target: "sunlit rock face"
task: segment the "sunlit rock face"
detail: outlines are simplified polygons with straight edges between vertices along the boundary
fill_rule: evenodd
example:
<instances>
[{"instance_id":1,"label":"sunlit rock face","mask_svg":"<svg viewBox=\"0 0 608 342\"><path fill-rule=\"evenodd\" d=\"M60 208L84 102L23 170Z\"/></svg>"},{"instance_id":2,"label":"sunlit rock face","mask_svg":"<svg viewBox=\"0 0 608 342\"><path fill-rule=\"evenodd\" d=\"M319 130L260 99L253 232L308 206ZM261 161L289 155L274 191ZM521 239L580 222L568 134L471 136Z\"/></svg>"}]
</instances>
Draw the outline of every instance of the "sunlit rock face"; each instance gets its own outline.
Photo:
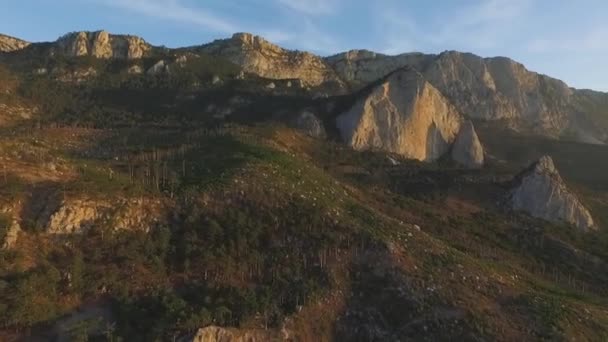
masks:
<instances>
[{"instance_id":1,"label":"sunlit rock face","mask_svg":"<svg viewBox=\"0 0 608 342\"><path fill-rule=\"evenodd\" d=\"M518 176L518 185L510 192L510 203L513 209L525 212L532 216L554 222L565 222L585 231L596 228L590 213L573 193L566 186L554 164L552 158L548 156L544 156L535 163L528 169Z\"/></svg>"},{"instance_id":2,"label":"sunlit rock face","mask_svg":"<svg viewBox=\"0 0 608 342\"><path fill-rule=\"evenodd\" d=\"M150 50L151 46L139 37L127 35L112 35L105 31L98 31L96 32L76 32L68 34L60 38L56 43L56 47L53 53L57 53L72 57L89 56L106 59L114 58L119 59L136 59L144 57Z\"/></svg>"},{"instance_id":3,"label":"sunlit rock face","mask_svg":"<svg viewBox=\"0 0 608 342\"><path fill-rule=\"evenodd\" d=\"M15 51L20 50L30 45L30 43L17 38L12 37L1 34L0 35L0 52L11 52Z\"/></svg>"},{"instance_id":4,"label":"sunlit rock face","mask_svg":"<svg viewBox=\"0 0 608 342\"><path fill-rule=\"evenodd\" d=\"M202 52L225 58L242 67L245 72L256 74L263 77L274 79L299 79L307 85L316 86L328 82L341 82L334 70L321 58L313 54L306 52L286 50L265 40L261 37L246 33L236 33L229 39L217 40L200 48Z\"/></svg>"},{"instance_id":5,"label":"sunlit rock face","mask_svg":"<svg viewBox=\"0 0 608 342\"><path fill-rule=\"evenodd\" d=\"M358 100L352 108L338 117L336 124L345 142L357 150L381 150L399 154L409 158L424 161L434 161L447 152L454 141L459 131L463 120L458 112L436 88L426 81L420 73L411 69L403 69L392 74L365 96Z\"/></svg>"}]
</instances>

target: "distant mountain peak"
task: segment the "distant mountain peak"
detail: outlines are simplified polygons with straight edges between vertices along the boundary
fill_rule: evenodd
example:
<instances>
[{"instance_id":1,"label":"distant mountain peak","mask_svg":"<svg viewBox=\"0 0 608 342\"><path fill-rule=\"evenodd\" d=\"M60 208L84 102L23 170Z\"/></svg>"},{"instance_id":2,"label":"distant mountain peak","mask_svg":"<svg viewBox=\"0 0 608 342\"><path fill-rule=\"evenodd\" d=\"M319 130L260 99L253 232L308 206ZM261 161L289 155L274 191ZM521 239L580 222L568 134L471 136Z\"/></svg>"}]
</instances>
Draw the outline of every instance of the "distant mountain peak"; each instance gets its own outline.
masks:
<instances>
[{"instance_id":1,"label":"distant mountain peak","mask_svg":"<svg viewBox=\"0 0 608 342\"><path fill-rule=\"evenodd\" d=\"M17 38L2 34L0 34L0 52L11 52L15 51L20 50L32 44L28 42Z\"/></svg>"}]
</instances>

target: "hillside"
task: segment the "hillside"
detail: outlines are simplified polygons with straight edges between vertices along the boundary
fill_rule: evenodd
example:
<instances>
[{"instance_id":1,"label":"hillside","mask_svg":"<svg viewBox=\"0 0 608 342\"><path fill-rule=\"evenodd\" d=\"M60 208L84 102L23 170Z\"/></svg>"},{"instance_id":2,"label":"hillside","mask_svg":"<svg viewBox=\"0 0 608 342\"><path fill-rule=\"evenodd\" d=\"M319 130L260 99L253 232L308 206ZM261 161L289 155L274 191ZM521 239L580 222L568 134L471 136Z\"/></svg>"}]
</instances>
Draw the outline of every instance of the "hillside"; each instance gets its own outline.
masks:
<instances>
[{"instance_id":1,"label":"hillside","mask_svg":"<svg viewBox=\"0 0 608 342\"><path fill-rule=\"evenodd\" d=\"M454 91L468 91L479 85L471 74L461 74L471 57L448 52L439 56L403 55L384 68L369 66L350 80L333 64L336 59L274 49L265 65L246 63L238 57L242 45L221 41L198 47L171 50L146 45L141 54L120 39L141 42L138 38L95 33L65 35L77 43L36 43L17 51L0 54L0 325L0 341L74 340L287 341L421 341L607 340L608 220L608 147L535 134L536 130L510 130L507 118L483 119L466 110L474 103L458 102ZM596 229L585 231L559 221L552 223L509 208L507 197L521 171L546 154L551 155L566 187L593 215ZM523 74L527 91L559 108L579 93L508 62L485 62L497 90L483 105L493 107L512 72ZM357 136L369 138L363 148L344 139L339 117L354 112ZM441 119L450 130L450 141L428 155L420 145L439 137ZM457 152L485 157L474 169L453 161L452 145L461 146ZM584 92L585 100L597 107L588 117L604 121L601 93ZM425 154L409 155L384 143L401 143ZM466 117L467 142L456 137ZM268 44L248 36L236 35L255 46ZM509 108L524 117L525 102ZM358 57L385 59L390 57L359 52ZM330 81L318 83L304 80L305 74ZM283 65L270 63L284 53ZM438 79L428 76L447 67ZM421 139L410 141L412 131ZM433 84L439 79L450 87Z\"/></svg>"}]
</instances>

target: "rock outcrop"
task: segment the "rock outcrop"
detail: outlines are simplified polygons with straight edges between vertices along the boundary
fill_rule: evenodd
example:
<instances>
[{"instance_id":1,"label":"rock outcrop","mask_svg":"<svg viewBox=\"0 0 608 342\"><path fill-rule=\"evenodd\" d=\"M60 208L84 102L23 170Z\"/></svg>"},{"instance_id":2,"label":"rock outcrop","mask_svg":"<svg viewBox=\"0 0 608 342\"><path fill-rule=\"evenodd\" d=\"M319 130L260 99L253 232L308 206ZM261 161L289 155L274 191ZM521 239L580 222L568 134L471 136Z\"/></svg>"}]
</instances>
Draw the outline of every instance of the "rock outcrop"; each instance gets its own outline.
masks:
<instances>
[{"instance_id":1,"label":"rock outcrop","mask_svg":"<svg viewBox=\"0 0 608 342\"><path fill-rule=\"evenodd\" d=\"M425 80L421 74L412 69L402 69L390 75L379 85L372 89L370 93L355 103L351 109L337 118L337 126L345 142L357 150L373 149L396 153L412 159L424 161L432 161L437 159L448 151L460 130L462 119L460 114L438 90Z\"/></svg>"},{"instance_id":2,"label":"rock outcrop","mask_svg":"<svg viewBox=\"0 0 608 342\"><path fill-rule=\"evenodd\" d=\"M138 230L147 231L162 224L166 217L162 203L155 200L136 199L111 201L91 199L75 199L71 200L64 200L56 206L50 205L45 208L43 214L38 219L38 225L44 228L44 231L50 234L66 234L81 233L91 228L98 227L105 227L117 230Z\"/></svg>"},{"instance_id":3,"label":"rock outcrop","mask_svg":"<svg viewBox=\"0 0 608 342\"><path fill-rule=\"evenodd\" d=\"M89 56L106 59L114 58L119 59L136 59L144 57L151 50L151 46L139 37L127 35L112 35L105 31L99 31L95 32L78 32L70 33L58 39L54 46L53 53L60 54L72 57Z\"/></svg>"},{"instance_id":4,"label":"rock outcrop","mask_svg":"<svg viewBox=\"0 0 608 342\"><path fill-rule=\"evenodd\" d=\"M427 64L434 59L435 55L427 55L420 53L408 53L392 56L381 54L366 50L353 50L325 58L326 62L333 67L341 79L351 85L354 89L358 89L378 80L383 78L396 70L407 66L412 67L418 70L424 70Z\"/></svg>"},{"instance_id":5,"label":"rock outcrop","mask_svg":"<svg viewBox=\"0 0 608 342\"><path fill-rule=\"evenodd\" d=\"M30 45L30 43L17 38L11 37L6 35L0 34L0 52L11 52L23 49Z\"/></svg>"},{"instance_id":6,"label":"rock outcrop","mask_svg":"<svg viewBox=\"0 0 608 342\"><path fill-rule=\"evenodd\" d=\"M192 339L188 339L187 341L196 342L263 342L282 341L287 340L278 334L272 332L274 331L255 329L257 330L249 329L231 329L214 326L209 326L198 330L196 334Z\"/></svg>"},{"instance_id":7,"label":"rock outcrop","mask_svg":"<svg viewBox=\"0 0 608 342\"><path fill-rule=\"evenodd\" d=\"M312 137L319 138L326 138L326 131L323 122L312 112L307 110L303 110L294 118L290 124L293 127L299 130Z\"/></svg>"},{"instance_id":8,"label":"rock outcrop","mask_svg":"<svg viewBox=\"0 0 608 342\"><path fill-rule=\"evenodd\" d=\"M461 126L461 128L452 147L452 151L451 156L454 161L469 168L481 168L484 163L484 150L473 125L472 121L468 120Z\"/></svg>"},{"instance_id":9,"label":"rock outcrop","mask_svg":"<svg viewBox=\"0 0 608 342\"><path fill-rule=\"evenodd\" d=\"M335 72L322 58L308 52L292 51L284 49L267 41L261 37L246 33L236 33L229 39L219 40L195 49L212 55L225 58L242 67L245 72L256 74L263 77L274 79L300 79L308 85L316 86L329 81L340 82Z\"/></svg>"},{"instance_id":10,"label":"rock outcrop","mask_svg":"<svg viewBox=\"0 0 608 342\"><path fill-rule=\"evenodd\" d=\"M6 232L2 246L3 249L11 249L16 245L19 235L21 231L21 227L17 221L13 219L8 228Z\"/></svg>"},{"instance_id":11,"label":"rock outcrop","mask_svg":"<svg viewBox=\"0 0 608 342\"><path fill-rule=\"evenodd\" d=\"M507 58L502 57L485 59L471 54L455 52L445 52L437 57L424 71L425 78L444 94L460 111L469 115L474 118L489 120L505 119L525 124L542 131L558 133L568 126L568 107L572 90L563 82L529 71L521 64Z\"/></svg>"},{"instance_id":12,"label":"rock outcrop","mask_svg":"<svg viewBox=\"0 0 608 342\"><path fill-rule=\"evenodd\" d=\"M569 191L567 187L558 172L551 157L544 156L526 170L516 177L517 186L510 192L509 197L510 205L514 210L526 212L532 216L554 222L565 222L585 231L596 228L590 213L573 193Z\"/></svg>"}]
</instances>

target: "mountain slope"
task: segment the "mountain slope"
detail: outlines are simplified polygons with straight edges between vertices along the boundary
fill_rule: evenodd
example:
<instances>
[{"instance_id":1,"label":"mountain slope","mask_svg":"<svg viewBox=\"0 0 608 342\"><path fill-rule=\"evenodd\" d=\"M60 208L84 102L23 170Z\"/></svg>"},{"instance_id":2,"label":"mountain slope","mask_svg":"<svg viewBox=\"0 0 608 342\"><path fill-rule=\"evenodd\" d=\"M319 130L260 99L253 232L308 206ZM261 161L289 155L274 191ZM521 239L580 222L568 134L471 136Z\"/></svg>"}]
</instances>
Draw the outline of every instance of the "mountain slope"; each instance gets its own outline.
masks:
<instances>
[{"instance_id":1,"label":"mountain slope","mask_svg":"<svg viewBox=\"0 0 608 342\"><path fill-rule=\"evenodd\" d=\"M17 38L11 37L6 35L0 34L0 52L10 52L22 49L28 46L30 43Z\"/></svg>"}]
</instances>

